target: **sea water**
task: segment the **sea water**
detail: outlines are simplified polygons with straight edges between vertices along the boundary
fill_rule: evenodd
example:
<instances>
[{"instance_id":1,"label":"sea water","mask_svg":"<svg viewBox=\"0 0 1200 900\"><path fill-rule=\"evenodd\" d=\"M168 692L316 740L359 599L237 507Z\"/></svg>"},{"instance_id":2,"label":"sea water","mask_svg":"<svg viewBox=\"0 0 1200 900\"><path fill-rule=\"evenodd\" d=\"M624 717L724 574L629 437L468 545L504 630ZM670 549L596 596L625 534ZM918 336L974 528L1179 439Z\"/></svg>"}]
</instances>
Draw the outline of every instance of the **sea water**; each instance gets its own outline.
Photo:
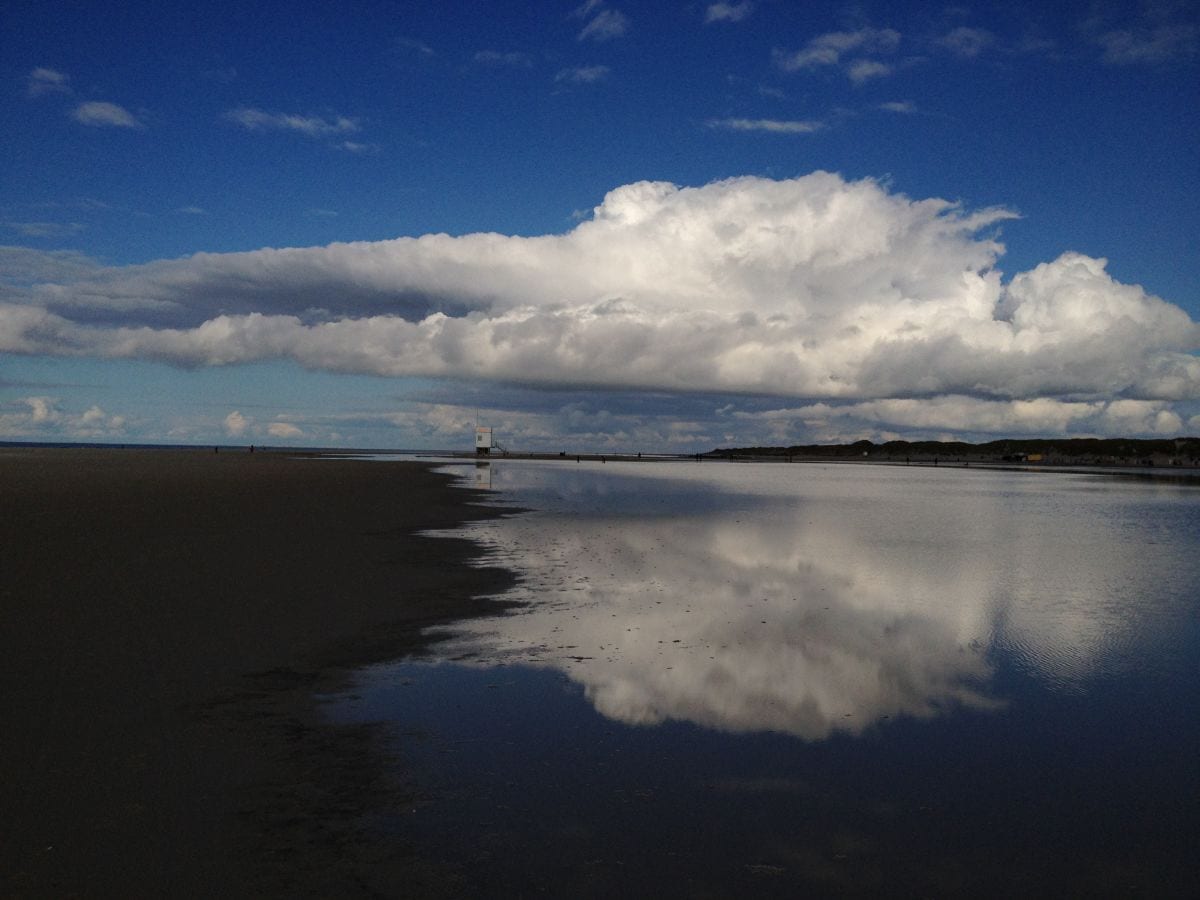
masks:
<instances>
[{"instance_id":1,"label":"sea water","mask_svg":"<svg viewBox=\"0 0 1200 900\"><path fill-rule=\"evenodd\" d=\"M467 892L482 895L786 896L854 892L897 895L1097 893L1186 896L1200 879L1200 488L1098 475L821 464L495 462L451 469L521 513L458 530L486 547L486 563L512 567L520 581L504 598L525 604L514 613L462 623L444 632L431 657L370 668L337 706L337 717L386 723L397 772L416 797L376 822L458 873Z\"/></svg>"}]
</instances>

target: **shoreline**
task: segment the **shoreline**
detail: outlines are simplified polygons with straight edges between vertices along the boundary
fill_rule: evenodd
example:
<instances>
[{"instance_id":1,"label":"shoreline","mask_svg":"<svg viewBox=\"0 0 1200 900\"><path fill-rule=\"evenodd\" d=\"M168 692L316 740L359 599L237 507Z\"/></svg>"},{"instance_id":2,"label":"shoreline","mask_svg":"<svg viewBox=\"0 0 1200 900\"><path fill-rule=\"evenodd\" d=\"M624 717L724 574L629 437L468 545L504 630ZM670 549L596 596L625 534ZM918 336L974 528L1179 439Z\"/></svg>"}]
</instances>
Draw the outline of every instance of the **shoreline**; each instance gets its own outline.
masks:
<instances>
[{"instance_id":1,"label":"shoreline","mask_svg":"<svg viewBox=\"0 0 1200 900\"><path fill-rule=\"evenodd\" d=\"M3 678L0 739L0 895L20 897L131 895L371 896L391 882L412 896L444 896L451 885L397 841L368 836L364 822L373 808L405 796L384 774L378 728L327 723L317 695L336 691L352 669L422 650L424 627L503 609L486 598L512 584L511 572L478 565L480 549L468 540L419 534L515 512L487 505L485 492L448 487L453 478L417 461L375 467L356 459L297 459L288 453L6 448L0 451L0 674Z\"/></svg>"},{"instance_id":2,"label":"shoreline","mask_svg":"<svg viewBox=\"0 0 1200 900\"><path fill-rule=\"evenodd\" d=\"M571 454L567 455L517 452L480 457L463 451L445 458L459 464L478 463L485 464L512 461L557 462L565 465L579 462L624 463L671 463L694 465L699 463L743 465L750 464L793 466L821 465L873 466L922 469L964 470L1029 474L1082 474L1121 480L1150 481L1200 487L1200 466L1133 465L1056 462L1005 462L982 457L972 458L922 456L909 459L884 457L862 458L843 456L799 456L736 454L676 456L661 454Z\"/></svg>"}]
</instances>

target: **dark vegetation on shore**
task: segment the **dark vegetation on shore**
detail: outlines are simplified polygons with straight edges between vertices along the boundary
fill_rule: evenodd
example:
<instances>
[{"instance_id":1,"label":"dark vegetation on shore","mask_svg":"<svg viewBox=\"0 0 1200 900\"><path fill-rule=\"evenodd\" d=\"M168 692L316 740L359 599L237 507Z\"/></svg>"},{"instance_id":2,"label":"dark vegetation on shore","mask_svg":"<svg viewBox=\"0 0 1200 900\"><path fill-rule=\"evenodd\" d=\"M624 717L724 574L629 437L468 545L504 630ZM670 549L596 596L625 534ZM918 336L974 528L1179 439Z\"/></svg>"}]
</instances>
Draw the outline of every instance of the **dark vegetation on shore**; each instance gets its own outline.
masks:
<instances>
[{"instance_id":1,"label":"dark vegetation on shore","mask_svg":"<svg viewBox=\"0 0 1200 900\"><path fill-rule=\"evenodd\" d=\"M1050 439L1002 439L979 444L953 441L909 441L897 440L879 444L864 439L850 444L722 448L711 451L707 456L720 458L864 459L878 461L930 460L934 459L1000 463L1033 463L1102 466L1200 466L1200 438L1189 437L1176 439L1088 438Z\"/></svg>"}]
</instances>

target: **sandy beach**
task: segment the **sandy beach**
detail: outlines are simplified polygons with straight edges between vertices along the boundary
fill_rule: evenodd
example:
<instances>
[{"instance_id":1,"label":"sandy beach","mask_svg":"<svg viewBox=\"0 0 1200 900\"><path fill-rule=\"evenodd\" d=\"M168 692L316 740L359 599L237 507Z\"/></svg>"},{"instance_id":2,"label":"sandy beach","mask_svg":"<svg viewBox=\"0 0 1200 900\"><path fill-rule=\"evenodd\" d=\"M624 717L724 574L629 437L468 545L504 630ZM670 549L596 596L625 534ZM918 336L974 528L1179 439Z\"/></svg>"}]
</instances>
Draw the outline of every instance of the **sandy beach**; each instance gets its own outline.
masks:
<instances>
[{"instance_id":1,"label":"sandy beach","mask_svg":"<svg viewBox=\"0 0 1200 900\"><path fill-rule=\"evenodd\" d=\"M494 515L474 493L447 489L449 479L419 463L293 458L276 452L0 449L0 723L0 896L385 896L400 883L409 897L452 892L453 886L398 845L383 846L363 837L362 813L404 787L386 782L374 751L378 736L371 727L335 727L322 723L312 693L335 687L346 668L419 648L421 626L496 608L478 595L505 587L508 573L465 565L478 551L470 542L420 536L416 532Z\"/></svg>"}]
</instances>

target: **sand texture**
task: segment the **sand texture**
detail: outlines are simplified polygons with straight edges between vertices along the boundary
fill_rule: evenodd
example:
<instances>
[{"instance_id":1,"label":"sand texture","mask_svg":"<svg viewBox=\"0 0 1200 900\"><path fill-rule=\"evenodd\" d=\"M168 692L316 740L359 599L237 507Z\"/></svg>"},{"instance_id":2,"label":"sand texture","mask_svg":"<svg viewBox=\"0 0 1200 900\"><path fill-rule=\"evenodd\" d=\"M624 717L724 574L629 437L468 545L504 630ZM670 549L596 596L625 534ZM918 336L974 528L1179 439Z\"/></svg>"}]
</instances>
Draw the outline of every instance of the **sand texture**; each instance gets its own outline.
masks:
<instances>
[{"instance_id":1,"label":"sand texture","mask_svg":"<svg viewBox=\"0 0 1200 900\"><path fill-rule=\"evenodd\" d=\"M372 806L394 801L404 787L386 782L377 755L378 734L369 727L324 725L311 694L334 686L346 667L420 648L420 626L497 608L479 595L507 586L508 573L466 565L479 551L471 542L415 534L496 514L473 492L448 489L448 479L419 463L292 458L278 453L57 449L0 449L0 896L415 896L453 893L453 885L395 845L369 840L362 819Z\"/></svg>"}]
</instances>

